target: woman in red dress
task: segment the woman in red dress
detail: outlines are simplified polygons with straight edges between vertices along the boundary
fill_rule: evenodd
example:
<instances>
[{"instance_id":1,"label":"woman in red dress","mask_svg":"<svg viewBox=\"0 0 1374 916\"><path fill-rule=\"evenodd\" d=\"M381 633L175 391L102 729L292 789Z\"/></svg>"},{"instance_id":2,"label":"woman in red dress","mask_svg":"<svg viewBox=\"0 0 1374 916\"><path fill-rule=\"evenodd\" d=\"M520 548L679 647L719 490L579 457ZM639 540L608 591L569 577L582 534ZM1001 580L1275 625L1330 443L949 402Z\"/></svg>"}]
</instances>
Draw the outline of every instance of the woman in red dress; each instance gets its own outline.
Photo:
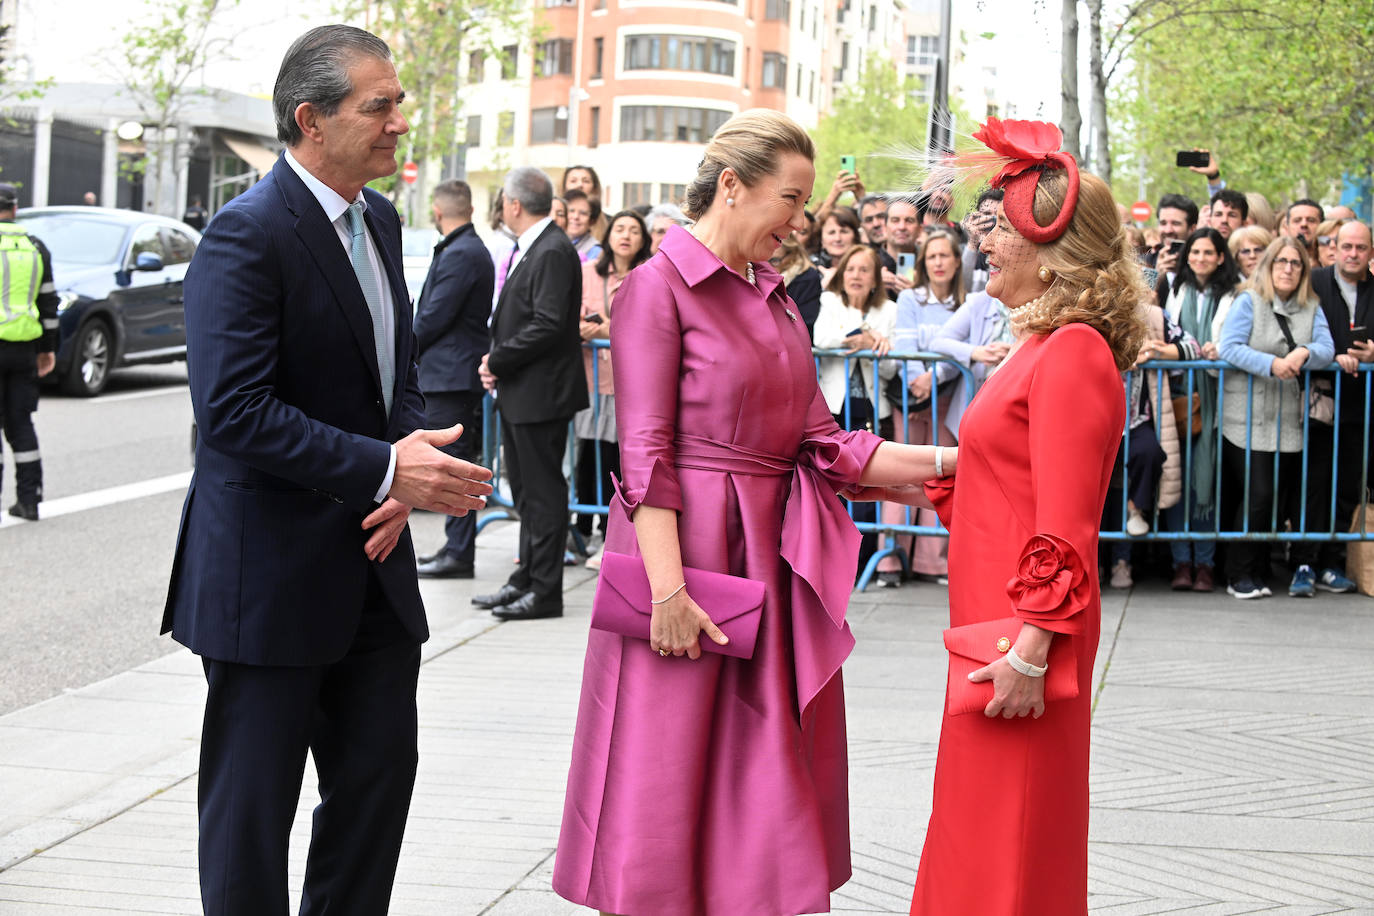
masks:
<instances>
[{"instance_id":1,"label":"woman in red dress","mask_svg":"<svg viewBox=\"0 0 1374 916\"><path fill-rule=\"evenodd\" d=\"M1087 913L1088 770L1091 679L1101 623L1097 567L1098 525L1125 417L1120 372L1130 368L1145 333L1136 309L1146 294L1140 271L1131 258L1112 195L1102 180L1078 172L1072 157L1059 151L1060 131L1049 124L989 121L975 137L987 144L1004 168L991 182L1007 191L995 228L981 243L992 270L987 291L1009 307L1019 339L1011 354L983 386L962 419L958 476L925 486L948 530L951 627L1015 616L995 661L969 675L989 699L982 711L953 715L947 702L936 766L933 805L910 913L921 916L1078 916ZM1077 668L1077 697L1045 702L1045 675L1054 642L1056 663Z\"/></svg>"}]
</instances>

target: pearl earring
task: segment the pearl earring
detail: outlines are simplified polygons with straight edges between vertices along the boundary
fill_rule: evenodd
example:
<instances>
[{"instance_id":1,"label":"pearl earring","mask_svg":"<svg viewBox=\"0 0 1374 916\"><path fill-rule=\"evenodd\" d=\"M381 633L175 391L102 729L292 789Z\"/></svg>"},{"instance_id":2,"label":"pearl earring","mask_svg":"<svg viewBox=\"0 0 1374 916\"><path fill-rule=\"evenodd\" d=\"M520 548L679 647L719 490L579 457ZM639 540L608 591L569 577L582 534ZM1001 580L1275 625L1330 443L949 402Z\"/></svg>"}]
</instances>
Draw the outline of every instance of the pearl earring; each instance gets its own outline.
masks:
<instances>
[{"instance_id":1,"label":"pearl earring","mask_svg":"<svg viewBox=\"0 0 1374 916\"><path fill-rule=\"evenodd\" d=\"M1047 266L1041 266L1038 271L1038 276L1041 281L1045 283L1051 282L1053 275L1052 271Z\"/></svg>"},{"instance_id":2,"label":"pearl earring","mask_svg":"<svg viewBox=\"0 0 1374 916\"><path fill-rule=\"evenodd\" d=\"M728 197L726 201L728 206L734 206L735 202L733 197Z\"/></svg>"}]
</instances>

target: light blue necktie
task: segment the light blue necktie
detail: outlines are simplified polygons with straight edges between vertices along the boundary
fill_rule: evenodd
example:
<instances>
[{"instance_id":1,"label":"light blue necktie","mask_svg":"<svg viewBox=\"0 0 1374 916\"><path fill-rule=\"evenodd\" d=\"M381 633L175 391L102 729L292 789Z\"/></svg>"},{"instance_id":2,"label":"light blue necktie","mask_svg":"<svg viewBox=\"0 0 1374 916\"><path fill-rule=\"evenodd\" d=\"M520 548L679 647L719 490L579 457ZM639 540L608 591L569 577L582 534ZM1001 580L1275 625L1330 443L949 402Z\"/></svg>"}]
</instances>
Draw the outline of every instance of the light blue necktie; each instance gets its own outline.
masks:
<instances>
[{"instance_id":1,"label":"light blue necktie","mask_svg":"<svg viewBox=\"0 0 1374 916\"><path fill-rule=\"evenodd\" d=\"M347 222L351 233L351 261L371 315L375 347L386 412L389 417L393 398L394 376L393 356L388 352L383 314L383 298L367 252L366 231L363 215L364 202L356 200L346 211Z\"/></svg>"}]
</instances>

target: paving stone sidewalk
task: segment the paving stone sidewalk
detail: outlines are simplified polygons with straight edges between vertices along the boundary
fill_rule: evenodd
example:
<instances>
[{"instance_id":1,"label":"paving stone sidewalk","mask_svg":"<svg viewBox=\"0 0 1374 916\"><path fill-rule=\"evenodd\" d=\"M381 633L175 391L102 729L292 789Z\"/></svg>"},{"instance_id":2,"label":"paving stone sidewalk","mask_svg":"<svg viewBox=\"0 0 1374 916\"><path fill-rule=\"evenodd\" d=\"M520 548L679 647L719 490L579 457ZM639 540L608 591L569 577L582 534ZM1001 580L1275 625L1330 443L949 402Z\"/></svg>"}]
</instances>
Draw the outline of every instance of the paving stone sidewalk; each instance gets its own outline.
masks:
<instances>
[{"instance_id":1,"label":"paving stone sidewalk","mask_svg":"<svg viewBox=\"0 0 1374 916\"><path fill-rule=\"evenodd\" d=\"M1153 585L1106 595L1094 728L1090 891L1093 916L1374 914L1374 603L1356 595L1240 602L1221 595L1178 595ZM420 769L392 909L395 914L533 916L585 913L554 896L549 888L594 578L583 568L568 569L564 619L502 624L468 606L471 594L492 589L510 568L515 526L498 523L482 533L477 580L423 583L435 635L426 646L420 680ZM0 718L0 914L197 913L195 788L203 680L197 659L180 650L124 674ZM854 878L832 898L835 914L905 914L928 814L944 674L945 589L927 583L855 595L849 613L859 644L845 671L849 711ZM293 843L292 876L299 885L315 791L309 771ZM421 547L440 541L440 520L422 515L415 522Z\"/></svg>"}]
</instances>

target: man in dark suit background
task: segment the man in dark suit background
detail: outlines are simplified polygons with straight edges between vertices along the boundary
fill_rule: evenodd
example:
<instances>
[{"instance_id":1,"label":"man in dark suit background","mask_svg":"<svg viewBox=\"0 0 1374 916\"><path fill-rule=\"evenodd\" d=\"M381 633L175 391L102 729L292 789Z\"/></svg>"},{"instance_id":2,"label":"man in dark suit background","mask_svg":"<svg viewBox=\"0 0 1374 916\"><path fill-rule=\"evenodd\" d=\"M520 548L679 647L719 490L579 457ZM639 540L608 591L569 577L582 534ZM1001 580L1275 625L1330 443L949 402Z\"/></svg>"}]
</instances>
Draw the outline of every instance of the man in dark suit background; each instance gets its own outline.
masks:
<instances>
[{"instance_id":1,"label":"man in dark suit background","mask_svg":"<svg viewBox=\"0 0 1374 916\"><path fill-rule=\"evenodd\" d=\"M419 383L425 398L429 425L444 428L458 423L471 432L443 449L450 455L473 462L479 458L483 390L477 369L489 345L488 323L494 286L494 268L490 255L471 222L473 211L471 189L464 181L448 180L435 187L432 206L435 224L443 238L436 246L414 318L419 364ZM421 577L470 578L474 575L476 515L466 514L445 519L445 545L433 555L421 560L417 571Z\"/></svg>"},{"instance_id":2,"label":"man in dark suit background","mask_svg":"<svg viewBox=\"0 0 1374 916\"><path fill-rule=\"evenodd\" d=\"M474 605L490 609L500 619L517 620L562 616L562 566L568 519L568 485L562 469L570 418L589 404L578 322L581 299L581 265L571 242L550 218L553 188L549 177L535 167L519 167L509 173L504 184L503 220L517 235L517 245L492 318L490 349L479 367L484 385L497 393L507 474L520 521L519 566L499 592L473 598Z\"/></svg>"},{"instance_id":3,"label":"man in dark suit background","mask_svg":"<svg viewBox=\"0 0 1374 916\"><path fill-rule=\"evenodd\" d=\"M1374 345L1368 338L1374 330L1374 280L1370 278L1371 235L1369 226L1355 220L1346 223L1337 231L1337 264L1312 270L1311 283L1329 325L1339 366L1347 373L1342 380L1340 401L1339 446L1335 445L1334 427L1316 422L1309 423L1308 530L1321 530L1331 525L1329 483L1333 448L1337 448L1336 503L1335 532L1347 531L1354 510L1362 500L1361 477L1369 459L1364 447L1364 427L1370 418L1364 395L1364 376L1354 372L1359 362L1374 362ZM1356 585L1344 575L1344 547L1338 541L1321 544L1315 587L1338 592L1353 591Z\"/></svg>"},{"instance_id":4,"label":"man in dark suit background","mask_svg":"<svg viewBox=\"0 0 1374 916\"><path fill-rule=\"evenodd\" d=\"M394 171L397 137L409 128L399 109L404 96L385 43L362 29L327 25L304 34L287 50L272 94L278 134L288 148L267 177L223 208L209 226L184 279L189 380L199 435L194 476L186 498L162 629L203 657L208 687L199 776L200 884L206 914L287 913L287 849L307 753L313 754L323 801L315 810L300 912L379 914L387 912L417 761L415 696L420 644L428 635L407 521L411 506L456 514L482 506L490 472L440 452L461 430L426 431L400 256L400 220L386 199L363 184Z\"/></svg>"}]
</instances>

